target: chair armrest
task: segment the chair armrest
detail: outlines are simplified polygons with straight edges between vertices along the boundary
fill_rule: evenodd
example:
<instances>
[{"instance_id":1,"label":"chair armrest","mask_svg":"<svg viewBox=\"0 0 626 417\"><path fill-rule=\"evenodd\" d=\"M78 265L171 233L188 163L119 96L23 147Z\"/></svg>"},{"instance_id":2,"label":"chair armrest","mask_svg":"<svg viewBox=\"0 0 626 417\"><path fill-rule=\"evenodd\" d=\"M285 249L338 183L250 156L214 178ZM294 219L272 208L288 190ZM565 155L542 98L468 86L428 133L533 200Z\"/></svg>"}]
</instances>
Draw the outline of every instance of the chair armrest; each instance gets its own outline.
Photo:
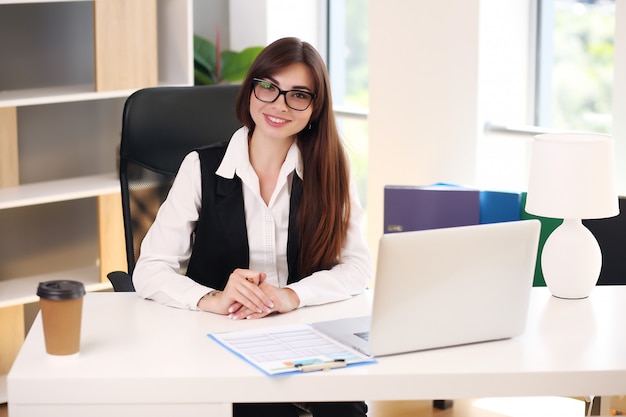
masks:
<instances>
[{"instance_id":1,"label":"chair armrest","mask_svg":"<svg viewBox=\"0 0 626 417\"><path fill-rule=\"evenodd\" d=\"M112 285L115 292L134 292L135 289L133 285L131 276L127 273L122 271L114 271L107 274L107 278L109 279Z\"/></svg>"}]
</instances>

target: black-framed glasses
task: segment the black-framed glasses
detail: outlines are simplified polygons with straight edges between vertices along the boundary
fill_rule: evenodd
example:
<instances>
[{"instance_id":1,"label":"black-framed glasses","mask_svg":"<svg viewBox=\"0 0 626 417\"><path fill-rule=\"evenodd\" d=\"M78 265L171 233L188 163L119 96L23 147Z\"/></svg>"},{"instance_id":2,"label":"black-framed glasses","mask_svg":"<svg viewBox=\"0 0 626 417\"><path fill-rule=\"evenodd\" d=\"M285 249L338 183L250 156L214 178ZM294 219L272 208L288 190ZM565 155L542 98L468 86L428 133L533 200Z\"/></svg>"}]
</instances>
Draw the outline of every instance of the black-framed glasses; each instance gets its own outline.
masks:
<instances>
[{"instance_id":1,"label":"black-framed glasses","mask_svg":"<svg viewBox=\"0 0 626 417\"><path fill-rule=\"evenodd\" d=\"M286 105L292 109L298 111L305 111L316 97L316 94L302 90L281 90L278 86L271 82L263 79L253 78L253 91L256 98L262 102L271 103L275 102L280 95L284 95Z\"/></svg>"}]
</instances>

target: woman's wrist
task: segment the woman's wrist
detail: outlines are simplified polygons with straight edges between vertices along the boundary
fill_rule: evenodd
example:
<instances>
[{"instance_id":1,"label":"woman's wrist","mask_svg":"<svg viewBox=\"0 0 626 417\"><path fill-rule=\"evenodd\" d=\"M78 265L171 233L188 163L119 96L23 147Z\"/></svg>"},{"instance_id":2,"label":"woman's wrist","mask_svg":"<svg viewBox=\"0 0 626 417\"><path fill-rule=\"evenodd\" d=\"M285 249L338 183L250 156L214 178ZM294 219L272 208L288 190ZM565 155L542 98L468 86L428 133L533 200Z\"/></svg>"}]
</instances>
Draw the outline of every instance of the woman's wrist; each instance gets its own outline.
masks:
<instances>
[{"instance_id":1,"label":"woman's wrist","mask_svg":"<svg viewBox=\"0 0 626 417\"><path fill-rule=\"evenodd\" d=\"M294 310L298 308L300 303L300 299L296 292L293 289L286 287L285 290L287 290L288 298L289 302L288 311Z\"/></svg>"},{"instance_id":2,"label":"woman's wrist","mask_svg":"<svg viewBox=\"0 0 626 417\"><path fill-rule=\"evenodd\" d=\"M219 290L212 290L206 294L201 297L197 304L198 308L205 311L213 311L212 306L214 306L217 300L217 296L223 292Z\"/></svg>"}]
</instances>

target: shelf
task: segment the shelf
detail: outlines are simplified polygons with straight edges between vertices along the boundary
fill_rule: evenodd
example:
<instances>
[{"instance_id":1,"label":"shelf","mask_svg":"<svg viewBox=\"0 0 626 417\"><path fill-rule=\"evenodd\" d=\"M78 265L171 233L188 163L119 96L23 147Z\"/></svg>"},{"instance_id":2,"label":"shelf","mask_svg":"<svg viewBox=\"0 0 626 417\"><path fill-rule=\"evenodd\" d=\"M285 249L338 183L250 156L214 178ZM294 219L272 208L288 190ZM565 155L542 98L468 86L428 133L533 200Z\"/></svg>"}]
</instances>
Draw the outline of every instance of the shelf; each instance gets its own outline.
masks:
<instances>
[{"instance_id":1,"label":"shelf","mask_svg":"<svg viewBox=\"0 0 626 417\"><path fill-rule=\"evenodd\" d=\"M115 159L118 155L122 112L125 99L143 87L193 86L193 0L0 0L0 33L12 42L0 43L0 56L12 65L0 67L0 211L1 255L0 304L0 404L7 401L6 374L21 345L29 317L24 315L24 305L37 303L36 289L40 282L58 279L81 280L89 292L112 290L106 274L111 271L127 269L119 177L115 170Z\"/></svg>"},{"instance_id":2,"label":"shelf","mask_svg":"<svg viewBox=\"0 0 626 417\"><path fill-rule=\"evenodd\" d=\"M95 0L0 0L0 5L21 4L47 3L58 3L79 2L92 2Z\"/></svg>"},{"instance_id":3,"label":"shelf","mask_svg":"<svg viewBox=\"0 0 626 417\"><path fill-rule=\"evenodd\" d=\"M67 279L83 282L87 292L107 290L112 289L112 285L108 282L101 282L99 268L96 265L69 270L27 277L22 277L0 281L0 308L36 302L39 300L36 294L36 290L39 283L51 280Z\"/></svg>"},{"instance_id":4,"label":"shelf","mask_svg":"<svg viewBox=\"0 0 626 417\"><path fill-rule=\"evenodd\" d=\"M6 90L0 91L0 108L7 107L18 107L38 105L85 101L127 97L133 93L137 89L96 92L93 84L86 84L84 85L76 85L14 90ZM162 84L159 86L173 86L176 84Z\"/></svg>"},{"instance_id":5,"label":"shelf","mask_svg":"<svg viewBox=\"0 0 626 417\"><path fill-rule=\"evenodd\" d=\"M0 107L16 107L47 104L103 99L125 97L131 94L135 90L123 90L103 92L96 92L92 84L87 84L83 85L75 85L15 90L6 90L0 91Z\"/></svg>"},{"instance_id":6,"label":"shelf","mask_svg":"<svg viewBox=\"0 0 626 417\"><path fill-rule=\"evenodd\" d=\"M0 189L0 209L5 209L72 200L93 197L120 192L120 187L119 180L115 174L98 175L51 181L35 183Z\"/></svg>"}]
</instances>

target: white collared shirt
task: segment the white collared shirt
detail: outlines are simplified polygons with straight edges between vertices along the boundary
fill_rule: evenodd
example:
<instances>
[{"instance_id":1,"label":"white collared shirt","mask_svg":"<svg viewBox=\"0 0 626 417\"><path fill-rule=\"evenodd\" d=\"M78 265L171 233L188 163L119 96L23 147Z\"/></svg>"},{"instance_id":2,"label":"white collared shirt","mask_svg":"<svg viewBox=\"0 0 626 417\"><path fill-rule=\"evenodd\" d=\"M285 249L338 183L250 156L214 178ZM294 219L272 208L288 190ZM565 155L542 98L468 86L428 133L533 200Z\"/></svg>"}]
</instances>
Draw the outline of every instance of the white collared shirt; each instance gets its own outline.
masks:
<instances>
[{"instance_id":1,"label":"white collared shirt","mask_svg":"<svg viewBox=\"0 0 626 417\"><path fill-rule=\"evenodd\" d=\"M139 296L157 301L178 308L197 309L197 301L211 289L194 281L182 274L191 254L191 236L198 218L201 204L201 174L199 156L195 151L185 157L166 200L161 207L155 221L141 244L141 254L133 274L133 282ZM264 202L260 194L259 180L249 160L247 128L240 128L232 137L222 162L216 171L217 175L231 179L236 175L242 180L244 205L249 248L249 269L267 274L267 282L278 287L286 287L288 271L286 252L288 232L291 185L293 175L299 175L304 181L300 153L295 141L290 148L283 163L275 188L268 204ZM362 210L354 184L351 180L351 218L346 242L342 251L342 263L327 271L319 271L295 283L288 285L300 297L300 307L342 300L363 291L372 276L371 257L361 230Z\"/></svg>"}]
</instances>

